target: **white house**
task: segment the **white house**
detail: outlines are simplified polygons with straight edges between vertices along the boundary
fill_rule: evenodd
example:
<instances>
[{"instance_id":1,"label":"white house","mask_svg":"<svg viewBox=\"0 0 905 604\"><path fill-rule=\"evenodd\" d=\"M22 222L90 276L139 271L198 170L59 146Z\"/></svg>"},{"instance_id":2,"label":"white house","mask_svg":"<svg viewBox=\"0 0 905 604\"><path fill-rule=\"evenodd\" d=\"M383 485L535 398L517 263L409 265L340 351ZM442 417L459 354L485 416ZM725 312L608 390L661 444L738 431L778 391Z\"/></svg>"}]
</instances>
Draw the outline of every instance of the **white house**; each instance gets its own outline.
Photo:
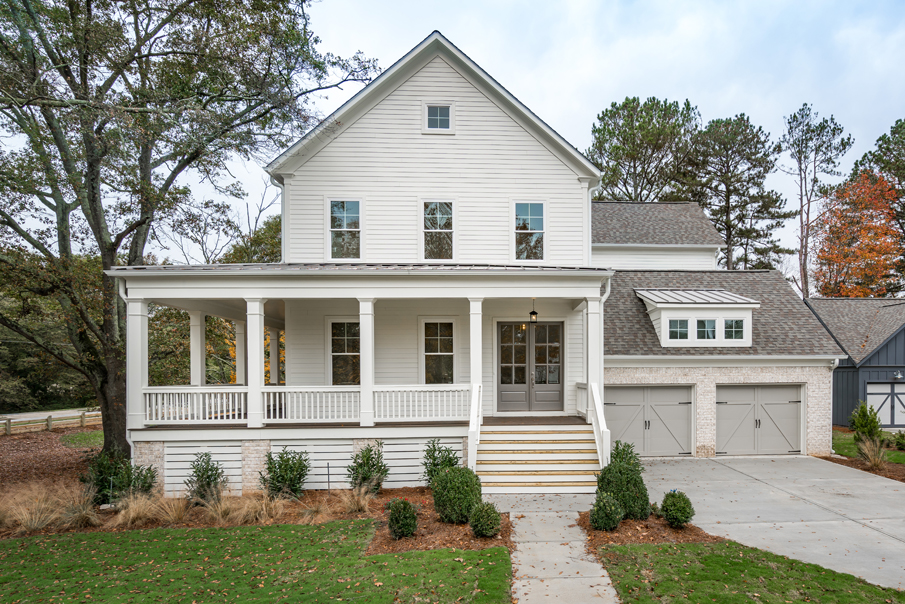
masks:
<instances>
[{"instance_id":1,"label":"white house","mask_svg":"<svg viewBox=\"0 0 905 604\"><path fill-rule=\"evenodd\" d=\"M603 204L590 201L600 175L598 168L436 31L266 168L282 190L283 260L281 264L122 267L113 270L128 306L128 433L137 463L156 465L170 493L180 490L195 452L208 451L227 468L234 489L255 489L265 453L286 447L308 451L315 467L310 488L342 484L352 451L377 438L382 441L391 471L386 487L420 484L422 448L433 437L455 448L480 476L486 492L593 492L596 472L608 459L611 439L632 440L643 454L717 454L731 424L759 426L771 409L763 388L782 383L784 396L799 401L776 416L797 412L800 445L786 450L814 454L829 451L831 371L840 350L788 286L779 287L776 274L715 271L721 240L698 207L687 204ZM149 302L189 310L192 322L192 385L149 388L147 374ZM204 385L204 315L234 320L237 334L237 385ZM265 376L265 330L285 336L285 366ZM802 312L789 327L762 318L776 302ZM767 453L755 435L753 450L729 447L732 452ZM781 355L764 343L787 338ZM722 414L713 396L726 398L731 414ZM753 386L752 392L729 387L738 382ZM793 352L799 338L813 345ZM636 268L657 268L659 273L633 272Z\"/></svg>"}]
</instances>

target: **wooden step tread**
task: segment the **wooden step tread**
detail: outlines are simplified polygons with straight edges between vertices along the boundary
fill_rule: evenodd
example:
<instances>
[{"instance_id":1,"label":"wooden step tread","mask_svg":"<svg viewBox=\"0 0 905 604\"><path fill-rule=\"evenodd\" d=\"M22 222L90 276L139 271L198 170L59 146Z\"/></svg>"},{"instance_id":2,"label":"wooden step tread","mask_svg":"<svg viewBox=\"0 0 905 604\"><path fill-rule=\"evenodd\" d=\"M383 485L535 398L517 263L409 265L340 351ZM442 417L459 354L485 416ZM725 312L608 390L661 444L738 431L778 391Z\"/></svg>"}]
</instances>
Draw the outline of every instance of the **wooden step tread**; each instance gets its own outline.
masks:
<instances>
[{"instance_id":1,"label":"wooden step tread","mask_svg":"<svg viewBox=\"0 0 905 604\"><path fill-rule=\"evenodd\" d=\"M476 460L477 464L503 465L508 464L591 464L597 465L599 461L595 459L577 459L555 460L541 460L534 459L530 460Z\"/></svg>"},{"instance_id":2,"label":"wooden step tread","mask_svg":"<svg viewBox=\"0 0 905 604\"><path fill-rule=\"evenodd\" d=\"M477 476L500 476L504 475L511 476L550 475L596 475L599 471L592 470L513 470L511 471L481 471L477 472Z\"/></svg>"},{"instance_id":3,"label":"wooden step tread","mask_svg":"<svg viewBox=\"0 0 905 604\"><path fill-rule=\"evenodd\" d=\"M482 482L482 487L556 487L571 486L596 487L596 481L563 481L559 482L522 482L518 483L506 482Z\"/></svg>"},{"instance_id":4,"label":"wooden step tread","mask_svg":"<svg viewBox=\"0 0 905 604\"><path fill-rule=\"evenodd\" d=\"M480 444L591 444L595 443L595 440L576 439L574 440L482 440Z\"/></svg>"},{"instance_id":5,"label":"wooden step tread","mask_svg":"<svg viewBox=\"0 0 905 604\"><path fill-rule=\"evenodd\" d=\"M499 450L483 450L479 449L477 452L478 458L482 455L488 455L535 454L539 455L556 454L596 454L598 450L594 449L533 449L517 450L513 449Z\"/></svg>"},{"instance_id":6,"label":"wooden step tread","mask_svg":"<svg viewBox=\"0 0 905 604\"><path fill-rule=\"evenodd\" d=\"M480 434L559 434L593 434L593 430L512 430L508 431L492 430L481 430Z\"/></svg>"}]
</instances>

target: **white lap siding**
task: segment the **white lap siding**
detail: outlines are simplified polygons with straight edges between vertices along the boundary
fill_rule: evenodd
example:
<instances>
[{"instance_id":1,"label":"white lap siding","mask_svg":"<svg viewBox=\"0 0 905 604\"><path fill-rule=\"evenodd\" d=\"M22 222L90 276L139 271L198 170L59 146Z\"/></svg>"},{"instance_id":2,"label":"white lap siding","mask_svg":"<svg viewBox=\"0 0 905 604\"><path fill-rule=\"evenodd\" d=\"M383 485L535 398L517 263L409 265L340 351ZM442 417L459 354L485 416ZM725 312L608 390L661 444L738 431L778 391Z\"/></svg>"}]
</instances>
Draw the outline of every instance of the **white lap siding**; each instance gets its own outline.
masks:
<instances>
[{"instance_id":1,"label":"white lap siding","mask_svg":"<svg viewBox=\"0 0 905 604\"><path fill-rule=\"evenodd\" d=\"M185 493L185 482L192 474L191 465L199 453L210 452L212 460L221 466L228 481L228 489L232 495L241 495L243 474L242 469L242 441L211 441L209 442L176 442L166 443L164 450L164 485L165 491L169 496Z\"/></svg>"}]
</instances>

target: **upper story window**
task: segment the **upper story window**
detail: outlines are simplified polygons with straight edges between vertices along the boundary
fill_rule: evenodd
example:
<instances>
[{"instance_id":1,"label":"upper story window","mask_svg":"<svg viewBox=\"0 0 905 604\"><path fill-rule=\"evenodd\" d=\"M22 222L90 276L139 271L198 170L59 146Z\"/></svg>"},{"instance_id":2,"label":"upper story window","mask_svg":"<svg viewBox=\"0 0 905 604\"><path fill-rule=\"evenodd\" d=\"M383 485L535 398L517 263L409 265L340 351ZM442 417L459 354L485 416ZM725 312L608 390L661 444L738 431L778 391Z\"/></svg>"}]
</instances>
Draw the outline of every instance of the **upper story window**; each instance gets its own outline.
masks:
<instances>
[{"instance_id":1,"label":"upper story window","mask_svg":"<svg viewBox=\"0 0 905 604\"><path fill-rule=\"evenodd\" d=\"M333 385L360 385L360 322L331 322L331 372Z\"/></svg>"},{"instance_id":2,"label":"upper story window","mask_svg":"<svg viewBox=\"0 0 905 604\"><path fill-rule=\"evenodd\" d=\"M697 340L716 340L716 319L708 319L700 320L697 320Z\"/></svg>"},{"instance_id":3,"label":"upper story window","mask_svg":"<svg viewBox=\"0 0 905 604\"><path fill-rule=\"evenodd\" d=\"M427 134L455 134L455 101L422 101L422 133Z\"/></svg>"},{"instance_id":4,"label":"upper story window","mask_svg":"<svg viewBox=\"0 0 905 604\"><path fill-rule=\"evenodd\" d=\"M544 256L544 204L540 202L520 202L515 204L515 259L520 260L543 260Z\"/></svg>"},{"instance_id":5,"label":"upper story window","mask_svg":"<svg viewBox=\"0 0 905 604\"><path fill-rule=\"evenodd\" d=\"M688 320L682 319L675 320L675 319L669 320L669 340L687 340L689 336L688 331Z\"/></svg>"},{"instance_id":6,"label":"upper story window","mask_svg":"<svg viewBox=\"0 0 905 604\"><path fill-rule=\"evenodd\" d=\"M361 258L360 201L330 201L330 236L331 258L344 259L356 259Z\"/></svg>"},{"instance_id":7,"label":"upper story window","mask_svg":"<svg viewBox=\"0 0 905 604\"><path fill-rule=\"evenodd\" d=\"M724 322L724 335L726 340L744 340L744 319L726 319Z\"/></svg>"},{"instance_id":8,"label":"upper story window","mask_svg":"<svg viewBox=\"0 0 905 604\"><path fill-rule=\"evenodd\" d=\"M423 256L425 260L446 260L453 259L453 203L448 201L424 201L423 206Z\"/></svg>"}]
</instances>

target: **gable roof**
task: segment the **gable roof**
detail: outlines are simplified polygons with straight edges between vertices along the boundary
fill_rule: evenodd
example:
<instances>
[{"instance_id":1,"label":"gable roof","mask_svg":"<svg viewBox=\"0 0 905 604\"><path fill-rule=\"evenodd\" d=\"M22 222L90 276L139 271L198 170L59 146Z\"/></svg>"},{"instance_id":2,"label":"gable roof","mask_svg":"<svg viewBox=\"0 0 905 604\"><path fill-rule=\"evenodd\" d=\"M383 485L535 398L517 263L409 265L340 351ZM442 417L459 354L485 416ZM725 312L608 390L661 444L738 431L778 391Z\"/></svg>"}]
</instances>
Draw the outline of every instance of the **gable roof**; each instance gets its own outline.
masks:
<instances>
[{"instance_id":1,"label":"gable roof","mask_svg":"<svg viewBox=\"0 0 905 604\"><path fill-rule=\"evenodd\" d=\"M361 90L332 114L323 120L266 166L264 170L282 182L282 175L295 170L364 114L435 57L440 56L463 76L580 176L598 180L600 172L592 162L536 115L438 31L434 31L420 43Z\"/></svg>"},{"instance_id":2,"label":"gable roof","mask_svg":"<svg viewBox=\"0 0 905 604\"><path fill-rule=\"evenodd\" d=\"M634 356L754 356L797 356L842 357L842 352L833 339L778 271L618 271L611 279L611 293L604 305L604 354ZM752 347L662 347L644 302L635 294L635 289L689 289L721 289L746 298L760 301L760 307L752 309Z\"/></svg>"},{"instance_id":3,"label":"gable roof","mask_svg":"<svg viewBox=\"0 0 905 604\"><path fill-rule=\"evenodd\" d=\"M699 204L692 202L661 202L653 203L604 201L592 203L592 244L626 245L688 245L725 247L724 241Z\"/></svg>"},{"instance_id":4,"label":"gable roof","mask_svg":"<svg viewBox=\"0 0 905 604\"><path fill-rule=\"evenodd\" d=\"M805 301L855 363L859 365L905 326L905 300L882 298L813 298Z\"/></svg>"}]
</instances>

